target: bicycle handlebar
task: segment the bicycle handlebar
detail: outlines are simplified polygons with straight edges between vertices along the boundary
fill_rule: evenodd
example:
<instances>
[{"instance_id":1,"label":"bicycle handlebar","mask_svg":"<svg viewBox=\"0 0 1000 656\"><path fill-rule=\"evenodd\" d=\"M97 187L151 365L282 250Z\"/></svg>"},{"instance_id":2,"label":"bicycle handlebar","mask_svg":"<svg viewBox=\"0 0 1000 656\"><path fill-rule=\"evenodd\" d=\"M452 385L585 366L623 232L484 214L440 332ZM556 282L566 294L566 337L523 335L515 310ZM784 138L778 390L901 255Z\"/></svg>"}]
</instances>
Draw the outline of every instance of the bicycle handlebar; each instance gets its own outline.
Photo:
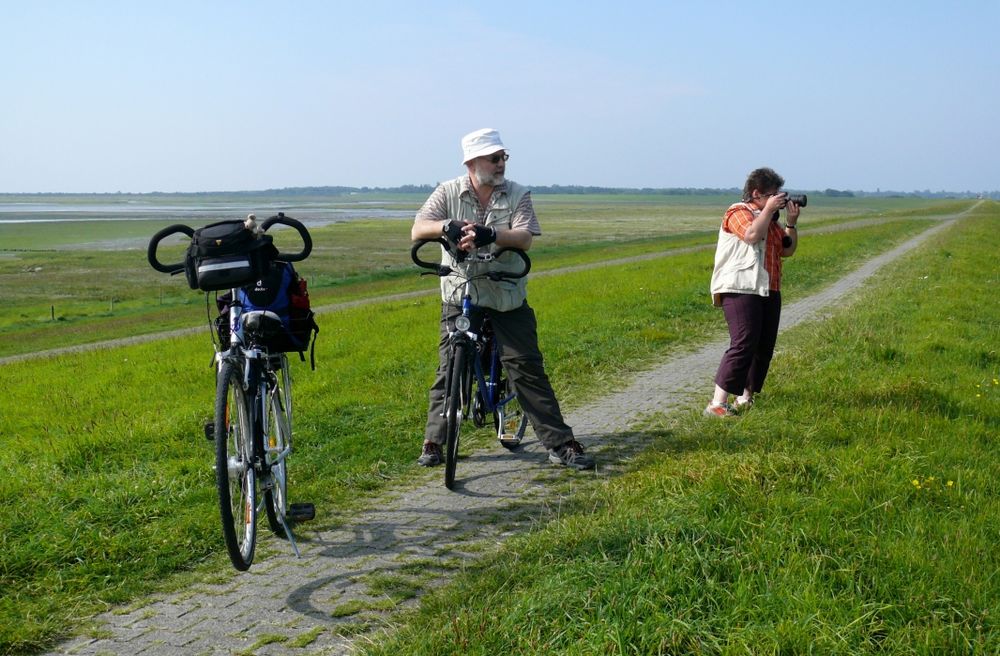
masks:
<instances>
[{"instance_id":1,"label":"bicycle handlebar","mask_svg":"<svg viewBox=\"0 0 1000 656\"><path fill-rule=\"evenodd\" d=\"M296 262L301 261L307 258L311 252L312 248L312 242L310 234L304 225L299 221L290 217L285 216L283 212L279 212L278 214L270 217L263 222L260 227L265 232L272 226L276 224L282 224L294 228L302 238L303 244L302 250L294 254L288 254L279 252L275 259L288 262Z\"/></svg>"},{"instance_id":2,"label":"bicycle handlebar","mask_svg":"<svg viewBox=\"0 0 1000 656\"><path fill-rule=\"evenodd\" d=\"M489 271L481 275L495 281L502 280L513 280L525 277L529 273L531 266L530 259L524 250L513 248L501 248L494 253L483 256L478 256L474 254L468 254L464 262L468 263L477 262L490 262L495 261L504 253L511 252L518 256L524 264L524 268L522 272ZM450 250L450 244L444 237L439 238L418 240L411 246L411 259L418 266L429 270L442 277L455 273L454 269L444 264L425 261L420 259L418 252L422 247L429 243L437 243Z\"/></svg>"},{"instance_id":3,"label":"bicycle handlebar","mask_svg":"<svg viewBox=\"0 0 1000 656\"><path fill-rule=\"evenodd\" d=\"M160 242L168 236L180 233L191 239L194 235L195 230L189 226L182 224L175 224L158 231L151 239L147 248L147 258L151 266L157 271L173 275L184 271L186 264L182 261L177 263L167 264L160 262L157 256L157 252ZM274 259L289 262L297 262L306 259L312 251L312 239L306 227L298 220L285 216L283 212L279 212L278 214L270 217L261 224L260 229L265 232L275 224L281 224L295 229L303 240L303 249L296 253L288 253L278 252Z\"/></svg>"},{"instance_id":4,"label":"bicycle handlebar","mask_svg":"<svg viewBox=\"0 0 1000 656\"><path fill-rule=\"evenodd\" d=\"M150 264L154 269L163 273L173 274L178 273L184 270L185 266L183 261L178 263L166 265L160 262L156 255L157 249L160 241L168 236L177 233L183 233L189 238L193 237L194 229L186 225L180 224L174 224L157 232L150 240L147 250L147 258Z\"/></svg>"}]
</instances>

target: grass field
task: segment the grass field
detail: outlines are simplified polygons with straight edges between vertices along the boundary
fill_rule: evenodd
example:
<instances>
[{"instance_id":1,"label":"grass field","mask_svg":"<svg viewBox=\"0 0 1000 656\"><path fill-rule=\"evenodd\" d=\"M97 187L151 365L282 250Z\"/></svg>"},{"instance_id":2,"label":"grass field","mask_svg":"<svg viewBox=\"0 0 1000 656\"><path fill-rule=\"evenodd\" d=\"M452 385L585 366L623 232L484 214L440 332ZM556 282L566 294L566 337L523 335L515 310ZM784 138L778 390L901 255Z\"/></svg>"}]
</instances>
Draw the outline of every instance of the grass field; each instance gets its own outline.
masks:
<instances>
[{"instance_id":1,"label":"grass field","mask_svg":"<svg viewBox=\"0 0 1000 656\"><path fill-rule=\"evenodd\" d=\"M181 277L168 277L154 271L146 262L145 245L155 230L189 218L180 208L177 216L130 220L0 224L0 297L7 311L0 316L0 356L206 324L204 296L192 292ZM539 196L535 199L545 233L533 249L540 270L597 259L653 252L672 246L714 243L720 209L734 199L718 196ZM426 282L415 275L408 257L409 220L387 219L345 221L312 229L316 245L313 256L298 268L308 278L314 305L419 288ZM853 219L872 218L886 220L954 211L964 203L910 199L851 199L815 197L803 218L805 226L821 226ZM381 208L410 209L415 212L423 198L396 195L365 200ZM238 218L255 208L239 198L222 198L216 209L227 218ZM181 246L161 252L161 261L180 261ZM277 242L295 250L290 231L276 231ZM300 216L308 222L311 216L328 216L318 209L310 215L308 203ZM277 209L282 199L264 198L258 204ZM211 220L196 212L192 226Z\"/></svg>"},{"instance_id":2,"label":"grass field","mask_svg":"<svg viewBox=\"0 0 1000 656\"><path fill-rule=\"evenodd\" d=\"M124 603L160 585L176 586L183 571L202 577L229 574L219 546L210 445L198 436L211 407L212 383L205 337L200 335L135 346L10 364L0 370L0 385L6 391L0 426L7 448L0 452L0 464L7 474L0 483L0 525L4 525L0 554L0 652L28 649L46 643L108 604ZM292 484L306 498L315 499L327 518L344 514L359 500L411 476L436 354L435 297L413 301L378 303L322 316L316 373L297 367L297 449ZM719 334L724 328L705 298L711 250L539 278L530 283L532 302L539 311L542 344L556 389L569 407L596 397L646 360ZM886 222L810 236L788 265L786 297L805 294L928 225L923 217L941 212L943 207L882 209ZM566 229L562 221L577 221L585 210L576 205L571 218L554 218L546 234L565 241L561 250L547 246L532 250L541 271L552 261L598 261L657 247L664 249L701 237L688 228L611 242L595 226L586 240L580 228ZM974 266L990 244L987 226L998 217L993 203L964 225L978 226L976 249L942 248L956 265ZM369 284L434 287L435 281L417 278L398 261L400 272ZM872 323L873 334L892 338L896 328L888 321L886 330ZM97 320L91 333L114 334L107 324ZM981 366L997 368L985 350ZM825 221L833 224L846 218L830 212ZM66 253L81 258L92 251ZM345 224L361 232L366 226Z\"/></svg>"}]
</instances>

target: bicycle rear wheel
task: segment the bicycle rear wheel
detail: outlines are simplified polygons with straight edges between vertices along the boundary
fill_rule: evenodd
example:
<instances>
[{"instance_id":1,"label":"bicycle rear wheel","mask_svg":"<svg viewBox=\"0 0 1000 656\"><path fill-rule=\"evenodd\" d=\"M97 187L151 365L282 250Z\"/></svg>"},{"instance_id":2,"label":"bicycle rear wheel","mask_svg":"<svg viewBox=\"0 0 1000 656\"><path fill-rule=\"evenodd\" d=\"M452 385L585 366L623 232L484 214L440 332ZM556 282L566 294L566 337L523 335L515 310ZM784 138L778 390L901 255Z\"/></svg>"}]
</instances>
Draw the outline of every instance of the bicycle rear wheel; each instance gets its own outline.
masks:
<instances>
[{"instance_id":1,"label":"bicycle rear wheel","mask_svg":"<svg viewBox=\"0 0 1000 656\"><path fill-rule=\"evenodd\" d=\"M291 444L291 389L287 358L282 354L274 360L280 366L273 372L276 378L268 393L268 419L264 436L265 450L269 455L268 460L271 479L271 485L264 490L264 505L269 526L274 535L280 538L288 538L281 518L287 519L288 512L287 491L287 467L285 456L275 461Z\"/></svg>"},{"instance_id":2,"label":"bicycle rear wheel","mask_svg":"<svg viewBox=\"0 0 1000 656\"><path fill-rule=\"evenodd\" d=\"M256 540L256 477L252 457L252 399L242 388L242 368L234 362L223 362L217 381L214 434L216 451L215 473L224 540L233 566L240 571L248 570L253 560Z\"/></svg>"},{"instance_id":3,"label":"bicycle rear wheel","mask_svg":"<svg viewBox=\"0 0 1000 656\"><path fill-rule=\"evenodd\" d=\"M454 489L455 474L458 455L458 448L463 411L466 404L466 389L469 383L467 368L467 350L462 346L457 346L454 350L450 372L446 405L445 485L449 490Z\"/></svg>"},{"instance_id":4,"label":"bicycle rear wheel","mask_svg":"<svg viewBox=\"0 0 1000 656\"><path fill-rule=\"evenodd\" d=\"M518 399L514 392L505 371L501 375L501 380L497 386L498 394L498 404L494 412L494 426L497 433L497 437L501 445L508 449L513 449L520 445L527 427L528 420ZM509 396L511 398L504 403Z\"/></svg>"}]
</instances>

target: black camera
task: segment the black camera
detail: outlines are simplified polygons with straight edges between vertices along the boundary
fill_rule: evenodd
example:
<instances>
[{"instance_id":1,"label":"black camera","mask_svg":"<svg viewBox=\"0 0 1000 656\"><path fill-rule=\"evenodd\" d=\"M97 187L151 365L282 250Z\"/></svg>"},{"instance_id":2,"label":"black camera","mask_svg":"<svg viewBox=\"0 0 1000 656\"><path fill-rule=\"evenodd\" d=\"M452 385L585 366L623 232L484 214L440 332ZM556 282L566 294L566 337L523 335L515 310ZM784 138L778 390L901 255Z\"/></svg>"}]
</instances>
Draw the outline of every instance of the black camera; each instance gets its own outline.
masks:
<instances>
[{"instance_id":1,"label":"black camera","mask_svg":"<svg viewBox=\"0 0 1000 656\"><path fill-rule=\"evenodd\" d=\"M803 194L799 195L791 194L786 194L786 202L792 202L800 207L806 207L807 203L807 195Z\"/></svg>"}]
</instances>

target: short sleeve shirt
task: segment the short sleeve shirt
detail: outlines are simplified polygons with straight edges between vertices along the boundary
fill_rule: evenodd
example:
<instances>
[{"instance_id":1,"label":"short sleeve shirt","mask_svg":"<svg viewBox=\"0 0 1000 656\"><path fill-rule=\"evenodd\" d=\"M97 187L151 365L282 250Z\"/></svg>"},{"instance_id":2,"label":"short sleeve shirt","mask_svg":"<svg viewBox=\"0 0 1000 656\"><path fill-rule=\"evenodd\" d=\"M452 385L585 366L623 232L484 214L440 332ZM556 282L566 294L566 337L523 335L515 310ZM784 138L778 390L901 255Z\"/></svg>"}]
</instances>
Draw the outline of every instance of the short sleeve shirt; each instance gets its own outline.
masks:
<instances>
[{"instance_id":1,"label":"short sleeve shirt","mask_svg":"<svg viewBox=\"0 0 1000 656\"><path fill-rule=\"evenodd\" d=\"M769 225L766 241L764 266L769 276L769 289L779 292L782 270L782 262L781 253L783 249L783 240L784 234L778 222L773 220ZM755 218L753 211L744 204L736 204L728 209L723 220L723 229L743 240L746 233Z\"/></svg>"},{"instance_id":2,"label":"short sleeve shirt","mask_svg":"<svg viewBox=\"0 0 1000 656\"><path fill-rule=\"evenodd\" d=\"M537 236L541 234L540 225L532 203L530 192L527 192L512 213L510 229L514 230L519 229L528 230L532 235ZM446 192L444 185L439 185L416 214L416 220L433 220L444 221L449 219ZM480 203L469 178L465 177L462 181L460 195L468 195L476 209L478 222L484 223L494 201L507 192L507 182L502 183L494 188L488 205L484 208Z\"/></svg>"}]
</instances>

